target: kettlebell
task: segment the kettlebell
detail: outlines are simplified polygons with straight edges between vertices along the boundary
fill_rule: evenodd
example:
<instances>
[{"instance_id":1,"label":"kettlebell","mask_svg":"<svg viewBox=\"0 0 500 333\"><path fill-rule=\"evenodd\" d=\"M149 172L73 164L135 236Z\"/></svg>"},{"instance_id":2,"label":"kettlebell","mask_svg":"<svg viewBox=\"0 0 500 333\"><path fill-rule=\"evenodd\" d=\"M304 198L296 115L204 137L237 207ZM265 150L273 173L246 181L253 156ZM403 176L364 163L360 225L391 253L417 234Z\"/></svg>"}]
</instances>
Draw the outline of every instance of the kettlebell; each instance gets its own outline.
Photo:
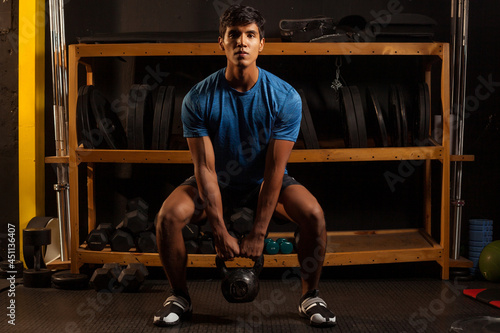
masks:
<instances>
[{"instance_id":1,"label":"kettlebell","mask_svg":"<svg viewBox=\"0 0 500 333\"><path fill-rule=\"evenodd\" d=\"M259 281L258 277L263 267L264 257L262 256L255 261L253 268L238 268L229 270L226 266L224 261L218 256L216 256L216 265L222 274L221 290L225 299L231 303L241 303L252 302L256 297L259 291Z\"/></svg>"}]
</instances>

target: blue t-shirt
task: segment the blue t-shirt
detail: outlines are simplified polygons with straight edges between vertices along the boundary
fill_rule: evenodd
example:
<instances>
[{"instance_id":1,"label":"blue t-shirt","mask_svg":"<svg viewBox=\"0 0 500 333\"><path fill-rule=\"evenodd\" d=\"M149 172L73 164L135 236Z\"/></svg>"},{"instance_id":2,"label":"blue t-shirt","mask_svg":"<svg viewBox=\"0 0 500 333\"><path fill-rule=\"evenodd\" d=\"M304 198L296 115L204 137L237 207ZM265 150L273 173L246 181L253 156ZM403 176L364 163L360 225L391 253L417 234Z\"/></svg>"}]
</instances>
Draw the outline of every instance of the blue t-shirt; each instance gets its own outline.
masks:
<instances>
[{"instance_id":1,"label":"blue t-shirt","mask_svg":"<svg viewBox=\"0 0 500 333\"><path fill-rule=\"evenodd\" d=\"M182 117L184 138L209 136L213 144L215 156L215 165L220 186L243 190L248 190L262 182L265 166L265 158L268 145L271 139L287 140L295 142L299 133L302 110L301 98L292 86L269 72L260 68L257 82L249 91L240 92L230 87L225 77L225 67L194 86L184 98L182 106Z\"/></svg>"}]
</instances>

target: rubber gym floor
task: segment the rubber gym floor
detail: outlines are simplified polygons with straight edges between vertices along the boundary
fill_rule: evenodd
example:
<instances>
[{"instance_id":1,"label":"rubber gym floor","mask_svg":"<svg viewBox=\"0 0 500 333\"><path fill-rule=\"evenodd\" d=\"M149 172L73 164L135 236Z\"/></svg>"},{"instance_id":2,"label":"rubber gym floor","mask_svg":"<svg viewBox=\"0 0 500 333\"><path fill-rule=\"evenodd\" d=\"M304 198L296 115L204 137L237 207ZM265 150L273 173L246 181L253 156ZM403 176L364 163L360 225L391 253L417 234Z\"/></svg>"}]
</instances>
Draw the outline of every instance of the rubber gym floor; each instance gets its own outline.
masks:
<instances>
[{"instance_id":1,"label":"rubber gym floor","mask_svg":"<svg viewBox=\"0 0 500 333\"><path fill-rule=\"evenodd\" d=\"M434 264L418 263L382 265L331 267L324 267L319 291L337 317L337 325L332 328L321 329L308 326L307 321L298 315L297 308L300 291L295 269L265 268L260 277L260 292L254 303L232 304L225 301L220 290L220 276L215 269L188 269L188 284L195 311L191 320L170 328L155 327L152 322L153 315L166 298L169 288L163 272L158 268L150 268L150 275L138 293L98 293L94 290L29 289L22 285L22 279L18 279L15 288L10 286L7 280L0 280L0 301L1 307L0 331L5 332L259 332L429 332L443 333L448 331L454 321L481 316L500 317L500 309L477 301L462 294L464 288L500 287L480 278L471 281L441 280ZM15 325L9 324L11 310L6 308L15 300Z\"/></svg>"}]
</instances>

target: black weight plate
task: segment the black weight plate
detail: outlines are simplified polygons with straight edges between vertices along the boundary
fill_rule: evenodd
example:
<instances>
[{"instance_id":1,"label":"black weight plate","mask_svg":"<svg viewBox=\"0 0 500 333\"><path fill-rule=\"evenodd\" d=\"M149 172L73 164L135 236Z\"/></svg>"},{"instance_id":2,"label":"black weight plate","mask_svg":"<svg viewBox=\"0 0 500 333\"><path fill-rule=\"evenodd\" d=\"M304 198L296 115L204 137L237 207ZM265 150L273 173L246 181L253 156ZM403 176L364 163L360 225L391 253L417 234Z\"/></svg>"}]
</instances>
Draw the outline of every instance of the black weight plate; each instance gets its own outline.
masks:
<instances>
[{"instance_id":1,"label":"black weight plate","mask_svg":"<svg viewBox=\"0 0 500 333\"><path fill-rule=\"evenodd\" d=\"M77 104L77 125L78 145L82 144L86 148L94 148L89 146L88 141L89 141L86 137L86 133L88 133L88 129L90 126L87 115L83 112L83 108L84 90L86 89L86 85L79 87L78 91Z\"/></svg>"},{"instance_id":2,"label":"black weight plate","mask_svg":"<svg viewBox=\"0 0 500 333\"><path fill-rule=\"evenodd\" d=\"M131 88L129 92L128 105L127 116L127 120L126 131L128 146L129 149L136 149L135 125L136 113L136 108L137 100L139 96L139 89L140 85L134 84Z\"/></svg>"},{"instance_id":3,"label":"black weight plate","mask_svg":"<svg viewBox=\"0 0 500 333\"><path fill-rule=\"evenodd\" d=\"M392 84L390 88L389 99L389 116L391 120L392 127L391 125L391 132L393 140L393 146L400 147L402 146L401 120L401 114L400 109L399 98L396 87Z\"/></svg>"},{"instance_id":4,"label":"black weight plate","mask_svg":"<svg viewBox=\"0 0 500 333\"><path fill-rule=\"evenodd\" d=\"M169 148L169 141L170 139L173 120L173 116L175 111L175 87L171 86L168 86L165 94L164 99L162 110L161 122L160 127L160 136L159 149L165 150Z\"/></svg>"},{"instance_id":5,"label":"black weight plate","mask_svg":"<svg viewBox=\"0 0 500 333\"><path fill-rule=\"evenodd\" d=\"M388 147L388 137L387 130L382 109L379 102L378 98L375 93L372 89L368 88L367 91L367 104L371 112L370 113L375 115L376 119L377 126L375 126L377 129L377 133L374 138L377 146Z\"/></svg>"},{"instance_id":6,"label":"black weight plate","mask_svg":"<svg viewBox=\"0 0 500 333\"><path fill-rule=\"evenodd\" d=\"M424 84L420 82L417 86L417 102L416 104L418 109L417 110L415 117L414 144L418 145L422 145L425 138L425 124L426 114L425 99Z\"/></svg>"},{"instance_id":7,"label":"black weight plate","mask_svg":"<svg viewBox=\"0 0 500 333\"><path fill-rule=\"evenodd\" d=\"M116 113L112 111L110 103L102 94L98 89L95 88L91 90L90 97L91 105L93 114L96 120L97 127L110 149L122 149L126 147L126 135L122 125Z\"/></svg>"},{"instance_id":8,"label":"black weight plate","mask_svg":"<svg viewBox=\"0 0 500 333\"><path fill-rule=\"evenodd\" d=\"M87 85L83 93L83 112L88 120L88 125L86 129L85 128L84 138L87 142L90 148L98 148L102 143L102 137L97 134L97 126L95 117L92 109L90 97L94 88L95 87L91 85Z\"/></svg>"},{"instance_id":9,"label":"black weight plate","mask_svg":"<svg viewBox=\"0 0 500 333\"><path fill-rule=\"evenodd\" d=\"M340 105L345 121L345 131L346 147L353 148L359 148L359 139L357 131L357 124L354 107L349 87L345 86L345 87L340 88L340 95L339 93L340 101Z\"/></svg>"},{"instance_id":10,"label":"black weight plate","mask_svg":"<svg viewBox=\"0 0 500 333\"><path fill-rule=\"evenodd\" d=\"M308 128L308 124L305 119L305 118L302 111L302 116L300 126L300 130L304 141L304 145L306 149L310 149L311 140L310 135L309 129ZM298 92L302 99L303 90L298 90ZM302 104L303 106L303 102L302 100Z\"/></svg>"},{"instance_id":11,"label":"black weight plate","mask_svg":"<svg viewBox=\"0 0 500 333\"><path fill-rule=\"evenodd\" d=\"M402 146L408 146L408 129L407 114L407 110L405 101L405 97L403 93L401 85L396 85L396 86L398 97L400 107L401 131L401 140Z\"/></svg>"},{"instance_id":12,"label":"black weight plate","mask_svg":"<svg viewBox=\"0 0 500 333\"><path fill-rule=\"evenodd\" d=\"M357 129L359 141L359 147L364 148L368 146L367 137L367 132L365 119L365 115L363 105L361 98L361 95L357 86L350 86L351 95L353 102L355 113L356 115Z\"/></svg>"},{"instance_id":13,"label":"black weight plate","mask_svg":"<svg viewBox=\"0 0 500 333\"><path fill-rule=\"evenodd\" d=\"M147 85L141 85L138 90L138 98L136 102L135 125L135 137L136 149L141 149L141 150L149 148L149 144L152 140L153 107L151 86ZM145 146L147 142L148 146Z\"/></svg>"},{"instance_id":14,"label":"black weight plate","mask_svg":"<svg viewBox=\"0 0 500 333\"><path fill-rule=\"evenodd\" d=\"M75 290L80 290L87 289L89 285L89 277L84 274L72 274L69 270L58 272L53 274L51 278L52 283L55 287L60 289Z\"/></svg>"},{"instance_id":15,"label":"black weight plate","mask_svg":"<svg viewBox=\"0 0 500 333\"><path fill-rule=\"evenodd\" d=\"M424 128L423 137L423 141L427 140L429 138L430 132L430 125L431 109L431 105L429 88L426 82L423 84L424 92L424 97L425 115Z\"/></svg>"},{"instance_id":16,"label":"black weight plate","mask_svg":"<svg viewBox=\"0 0 500 333\"><path fill-rule=\"evenodd\" d=\"M319 144L312 119L310 112L305 95L303 90L297 90L300 96L302 101L302 113L301 128L305 143L305 147L308 149L320 149Z\"/></svg>"},{"instance_id":17,"label":"black weight plate","mask_svg":"<svg viewBox=\"0 0 500 333\"><path fill-rule=\"evenodd\" d=\"M154 112L153 129L152 138L152 142L151 149L155 150L159 149L159 140L160 134L161 116L162 112L164 97L167 89L168 88L164 86L160 86L157 93L155 104Z\"/></svg>"},{"instance_id":18,"label":"black weight plate","mask_svg":"<svg viewBox=\"0 0 500 333\"><path fill-rule=\"evenodd\" d=\"M96 128L95 124L95 120L93 115L90 109L89 96L89 86L85 85L87 86L83 86L82 92L81 103L81 116L80 118L82 123L81 136L81 141L86 149L87 148L92 149L96 147L93 136L93 132Z\"/></svg>"}]
</instances>

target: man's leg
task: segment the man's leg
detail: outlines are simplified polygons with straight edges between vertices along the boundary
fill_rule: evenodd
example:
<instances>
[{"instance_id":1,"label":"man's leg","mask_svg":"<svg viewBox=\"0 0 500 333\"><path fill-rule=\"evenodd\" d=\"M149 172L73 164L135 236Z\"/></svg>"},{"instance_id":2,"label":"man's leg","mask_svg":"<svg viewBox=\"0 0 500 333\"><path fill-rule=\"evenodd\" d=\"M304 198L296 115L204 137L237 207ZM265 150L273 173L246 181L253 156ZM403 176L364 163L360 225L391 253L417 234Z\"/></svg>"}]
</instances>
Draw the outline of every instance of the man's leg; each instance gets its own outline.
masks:
<instances>
[{"instance_id":1,"label":"man's leg","mask_svg":"<svg viewBox=\"0 0 500 333\"><path fill-rule=\"evenodd\" d=\"M308 318L311 326L326 327L332 326L336 324L336 316L327 308L327 304L319 295L318 287L322 269L326 248L327 237L324 214L322 209L314 196L303 186L299 184L288 185L281 193L276 211L277 214L287 217L298 224L300 229L300 238L298 246L298 259L301 267L302 285L302 296L299 302L299 314L304 317Z\"/></svg>"},{"instance_id":2,"label":"man's leg","mask_svg":"<svg viewBox=\"0 0 500 333\"><path fill-rule=\"evenodd\" d=\"M162 264L172 289L179 289L187 292L186 277L187 255L185 246L182 235L182 230L186 224L200 220L203 214L203 207L197 207L199 200L197 202L198 192L195 187L188 185L181 185L174 190L167 198L164 202L158 214L157 228L157 238L158 250Z\"/></svg>"},{"instance_id":3,"label":"man's leg","mask_svg":"<svg viewBox=\"0 0 500 333\"><path fill-rule=\"evenodd\" d=\"M283 216L287 217L296 223L300 229L300 241L298 245L298 259L301 266L302 284L302 294L314 289L318 289L326 248L327 237L324 214L322 209L314 196L302 185L290 185L284 189L280 195L276 213Z\"/></svg>"},{"instance_id":4,"label":"man's leg","mask_svg":"<svg viewBox=\"0 0 500 333\"><path fill-rule=\"evenodd\" d=\"M157 217L157 238L158 250L162 264L169 281L172 291L172 293L164 303L162 308L158 310L154 317L154 324L160 326L169 326L178 324L184 318L190 315L192 311L191 301L188 292L186 278L187 254L182 234L182 230L187 223L199 221L204 215L204 210L199 205L197 189L193 186L189 185L179 185L169 196L164 202Z\"/></svg>"}]
</instances>

